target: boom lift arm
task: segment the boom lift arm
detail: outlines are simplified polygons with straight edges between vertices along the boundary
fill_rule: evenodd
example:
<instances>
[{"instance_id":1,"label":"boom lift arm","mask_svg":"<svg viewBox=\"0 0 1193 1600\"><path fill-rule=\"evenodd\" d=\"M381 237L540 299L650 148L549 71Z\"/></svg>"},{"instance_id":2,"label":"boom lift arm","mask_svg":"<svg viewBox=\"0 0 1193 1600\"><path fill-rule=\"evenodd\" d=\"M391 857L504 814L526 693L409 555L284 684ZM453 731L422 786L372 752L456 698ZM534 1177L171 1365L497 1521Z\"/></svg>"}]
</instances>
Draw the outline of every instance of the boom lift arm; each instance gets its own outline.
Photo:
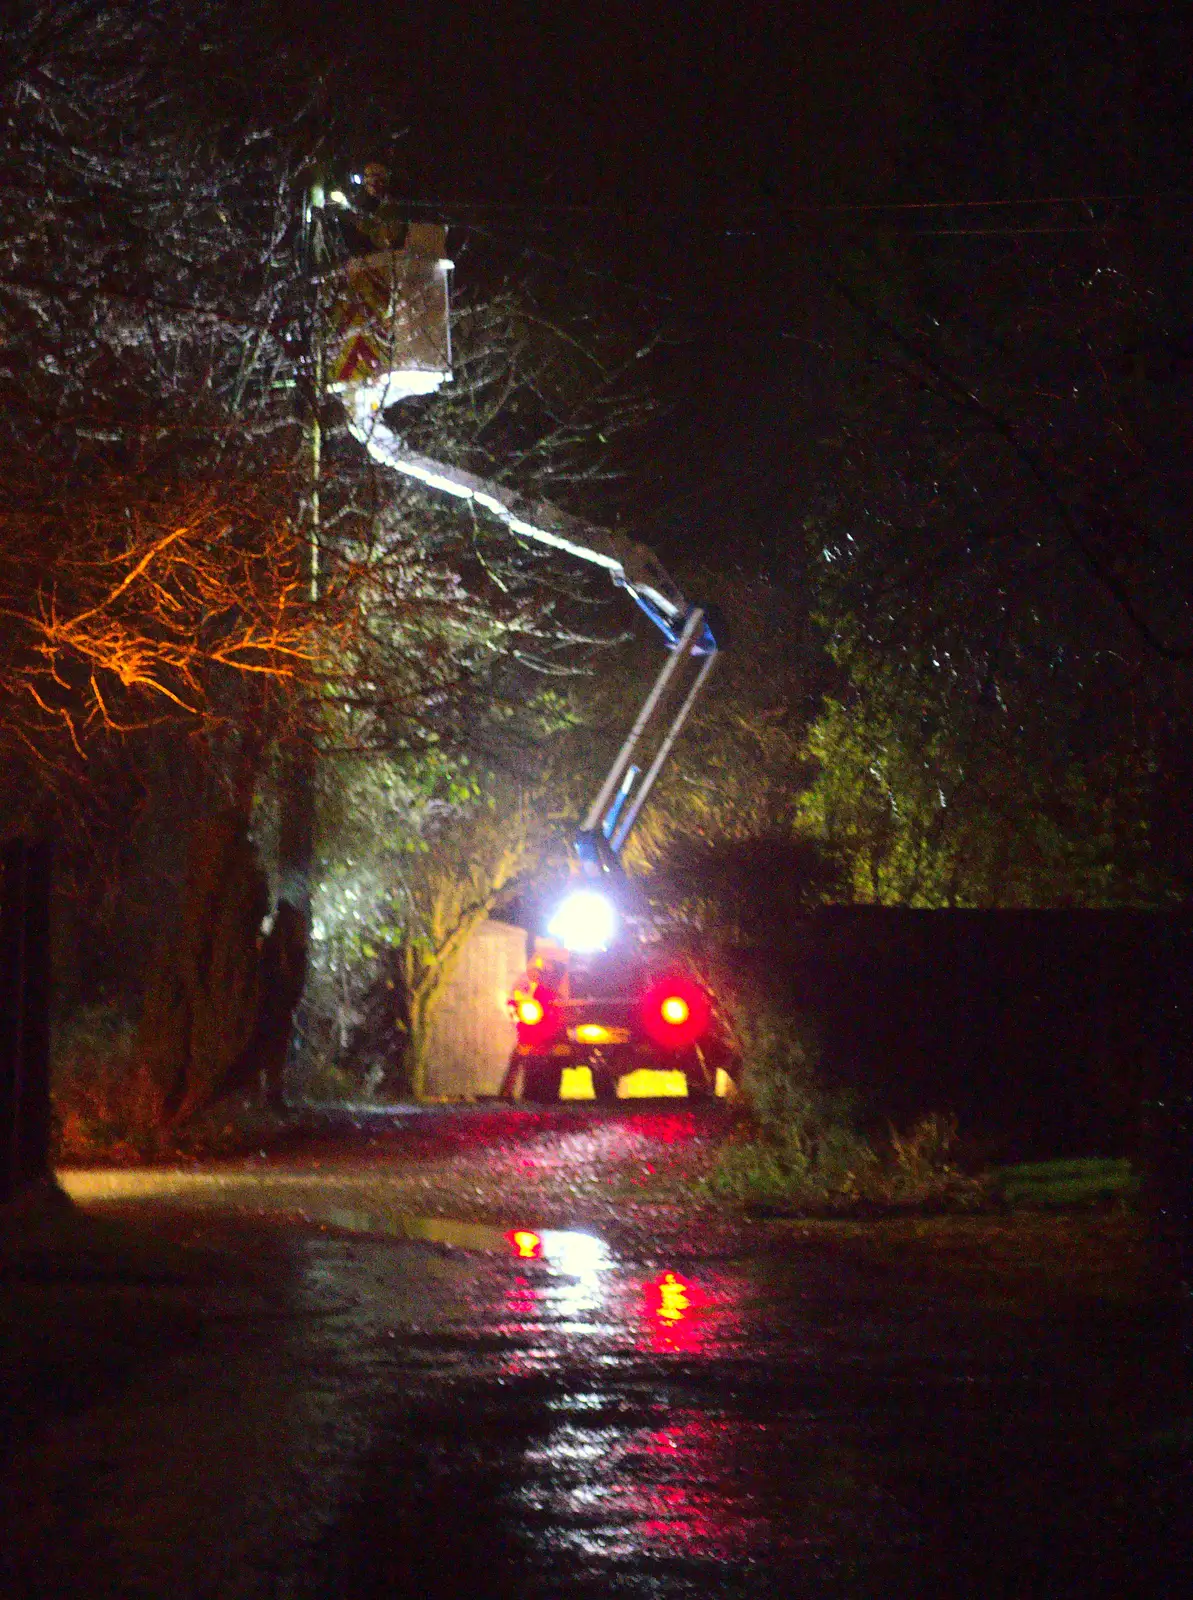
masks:
<instances>
[{"instance_id":1,"label":"boom lift arm","mask_svg":"<svg viewBox=\"0 0 1193 1600\"><path fill-rule=\"evenodd\" d=\"M342 399L350 430L377 464L493 516L517 536L565 552L607 571L613 583L627 592L663 635L670 652L613 764L587 812L574 846L583 872L592 877L619 872L621 850L710 672L719 647L707 613L688 602L652 551L614 531L593 528L545 501L529 501L500 485L411 451L386 419L388 408L408 396L433 392L451 376L447 275L452 264L444 258L444 230L427 225L412 225L403 251L387 251L353 261L327 282L333 287L328 389ZM632 758L648 731L659 741L644 774ZM679 673L694 667L691 685L666 724L661 721L673 704Z\"/></svg>"}]
</instances>

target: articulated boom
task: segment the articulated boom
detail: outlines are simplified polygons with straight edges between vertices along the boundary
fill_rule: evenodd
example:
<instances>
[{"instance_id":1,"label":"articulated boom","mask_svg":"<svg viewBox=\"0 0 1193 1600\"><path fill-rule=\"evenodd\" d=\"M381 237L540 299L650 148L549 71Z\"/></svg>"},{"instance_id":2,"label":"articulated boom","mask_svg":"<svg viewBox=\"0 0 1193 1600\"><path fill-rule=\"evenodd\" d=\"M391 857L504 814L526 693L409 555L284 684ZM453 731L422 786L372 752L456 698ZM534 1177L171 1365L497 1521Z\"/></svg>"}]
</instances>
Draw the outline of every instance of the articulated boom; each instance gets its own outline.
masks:
<instances>
[{"instance_id":1,"label":"articulated boom","mask_svg":"<svg viewBox=\"0 0 1193 1600\"><path fill-rule=\"evenodd\" d=\"M662 633L671 652L588 813L575 845L583 871L594 876L619 870L619 854L713 664L719 645L705 613L687 601L651 550L615 532L593 528L545 501L530 501L497 484L409 450L386 420L387 409L408 396L433 392L451 377L448 276L443 229L424 225L411 228L405 250L380 252L351 262L341 273L323 281L331 288L328 389L341 398L351 431L378 464L493 516L517 536L562 551L607 570L614 584L625 590ZM660 720L674 703L678 673L699 659L691 686L658 737ZM649 728L659 741L645 774L631 758Z\"/></svg>"},{"instance_id":2,"label":"articulated boom","mask_svg":"<svg viewBox=\"0 0 1193 1600\"><path fill-rule=\"evenodd\" d=\"M387 377L355 386L344 395L351 430L375 461L429 487L489 512L517 535L578 557L607 571L616 586L625 589L663 633L670 646L677 644L691 608L650 549L610 530L596 529L545 501L531 502L490 480L481 479L456 466L438 462L409 450L385 420L384 410L408 393ZM717 648L707 628L698 645L701 654Z\"/></svg>"}]
</instances>

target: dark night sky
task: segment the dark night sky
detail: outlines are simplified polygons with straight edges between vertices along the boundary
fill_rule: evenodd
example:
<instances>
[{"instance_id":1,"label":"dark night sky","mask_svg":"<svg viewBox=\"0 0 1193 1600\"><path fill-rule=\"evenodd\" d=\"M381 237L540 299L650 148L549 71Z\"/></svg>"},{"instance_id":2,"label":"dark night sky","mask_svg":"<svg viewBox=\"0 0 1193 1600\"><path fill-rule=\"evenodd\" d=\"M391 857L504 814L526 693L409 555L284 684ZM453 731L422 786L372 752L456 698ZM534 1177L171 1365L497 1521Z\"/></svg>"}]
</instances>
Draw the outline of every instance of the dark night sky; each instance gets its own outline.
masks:
<instances>
[{"instance_id":1,"label":"dark night sky","mask_svg":"<svg viewBox=\"0 0 1193 1600\"><path fill-rule=\"evenodd\" d=\"M519 239L551 260L595 262L657 294L657 316L677 340L652 361L648 379L669 402L670 420L653 441L632 515L638 531L674 558L690 550L723 562L764 560L799 504L801 437L808 427L795 402L806 279L801 241L778 221L782 206L887 199L902 126L930 71L973 3L808 0L746 7L713 0L701 8L613 3L597 6L401 6L376 0L330 0L307 8L310 55L343 59L344 107L357 108L361 159L389 139L397 187L476 225L451 237L461 276L486 238ZM613 216L576 216L570 206L616 207ZM762 230L728 237L742 219ZM296 7L284 9L291 38Z\"/></svg>"},{"instance_id":2,"label":"dark night sky","mask_svg":"<svg viewBox=\"0 0 1193 1600\"><path fill-rule=\"evenodd\" d=\"M700 8L612 3L596 6L400 6L375 0L332 0L317 10L319 39L351 60L351 75L384 106L390 129L408 127L408 173L415 185L448 198L582 203L598 197L642 206L655 202L722 206L778 199L871 198L882 178L899 116L941 44L945 18L953 27L965 8L942 0L776 3L751 7L714 0Z\"/></svg>"}]
</instances>

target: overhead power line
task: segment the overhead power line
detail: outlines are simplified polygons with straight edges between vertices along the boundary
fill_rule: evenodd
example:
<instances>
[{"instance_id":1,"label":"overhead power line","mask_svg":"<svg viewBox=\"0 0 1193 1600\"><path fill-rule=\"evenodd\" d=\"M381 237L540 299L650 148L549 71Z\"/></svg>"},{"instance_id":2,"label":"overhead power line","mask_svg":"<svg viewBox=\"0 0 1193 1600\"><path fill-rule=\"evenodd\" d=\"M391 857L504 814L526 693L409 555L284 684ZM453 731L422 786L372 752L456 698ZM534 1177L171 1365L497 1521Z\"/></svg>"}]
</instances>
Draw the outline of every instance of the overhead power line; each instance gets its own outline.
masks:
<instances>
[{"instance_id":1,"label":"overhead power line","mask_svg":"<svg viewBox=\"0 0 1193 1600\"><path fill-rule=\"evenodd\" d=\"M424 210L463 222L509 216L524 220L539 218L588 218L649 224L693 218L705 223L710 213L754 223L772 221L777 223L834 216L898 215L995 210L1030 210L1104 206L1140 206L1169 207L1193 204L1193 192L1176 191L1156 194L1126 193L1091 193L975 199L963 198L897 201L789 203L751 200L739 202L729 196L686 202L625 204L610 202L569 203L544 200L494 201L452 200L441 198L404 198L400 204L413 210Z\"/></svg>"},{"instance_id":2,"label":"overhead power line","mask_svg":"<svg viewBox=\"0 0 1193 1600\"><path fill-rule=\"evenodd\" d=\"M635 281L621 272L581 259L575 236L585 223L618 224L657 231L693 230L684 247L703 240L710 249L745 240L820 234L824 225L886 221L888 230L905 239L1020 238L1058 236L1095 236L1142 222L1173 235L1193 231L1193 194L1181 191L1161 194L1103 193L976 199L935 199L916 201L831 202L816 205L736 204L729 200L684 204L627 206L604 201L580 204L539 201L399 201L413 211L431 213L448 226L491 238L516 239L525 255L563 270L601 279L659 302L673 302L675 296L658 285ZM1114 208L1109 215L1095 216L1095 208ZM724 220L719 227L709 214Z\"/></svg>"},{"instance_id":3,"label":"overhead power line","mask_svg":"<svg viewBox=\"0 0 1193 1600\"><path fill-rule=\"evenodd\" d=\"M448 226L495 236L517 233L527 251L549 261L552 254L542 248L542 235L550 234L557 246L587 225L616 225L630 232L665 232L681 238L687 250L703 241L711 248L735 241L820 234L835 227L870 224L907 238L1005 238L1096 234L1140 225L1180 234L1193 229L1193 192L1153 193L1103 193L999 198L785 204L715 200L666 204L571 203L540 201L405 200L398 203L416 213L429 213ZM595 271L573 259L572 270ZM595 270L596 276L617 277L606 270Z\"/></svg>"}]
</instances>

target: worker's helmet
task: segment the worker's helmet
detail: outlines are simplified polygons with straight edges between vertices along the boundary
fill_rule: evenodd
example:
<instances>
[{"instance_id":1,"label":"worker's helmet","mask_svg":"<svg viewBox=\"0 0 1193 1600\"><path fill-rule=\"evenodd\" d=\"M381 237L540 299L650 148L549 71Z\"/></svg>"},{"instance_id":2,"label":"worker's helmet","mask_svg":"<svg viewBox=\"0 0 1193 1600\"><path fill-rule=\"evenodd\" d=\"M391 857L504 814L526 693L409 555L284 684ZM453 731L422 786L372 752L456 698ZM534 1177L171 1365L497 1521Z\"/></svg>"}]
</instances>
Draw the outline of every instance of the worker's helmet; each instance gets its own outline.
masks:
<instances>
[{"instance_id":1,"label":"worker's helmet","mask_svg":"<svg viewBox=\"0 0 1193 1600\"><path fill-rule=\"evenodd\" d=\"M365 164L362 175L364 187L368 193L375 195L382 193L388 188L389 178L389 171L381 162L370 162Z\"/></svg>"}]
</instances>

